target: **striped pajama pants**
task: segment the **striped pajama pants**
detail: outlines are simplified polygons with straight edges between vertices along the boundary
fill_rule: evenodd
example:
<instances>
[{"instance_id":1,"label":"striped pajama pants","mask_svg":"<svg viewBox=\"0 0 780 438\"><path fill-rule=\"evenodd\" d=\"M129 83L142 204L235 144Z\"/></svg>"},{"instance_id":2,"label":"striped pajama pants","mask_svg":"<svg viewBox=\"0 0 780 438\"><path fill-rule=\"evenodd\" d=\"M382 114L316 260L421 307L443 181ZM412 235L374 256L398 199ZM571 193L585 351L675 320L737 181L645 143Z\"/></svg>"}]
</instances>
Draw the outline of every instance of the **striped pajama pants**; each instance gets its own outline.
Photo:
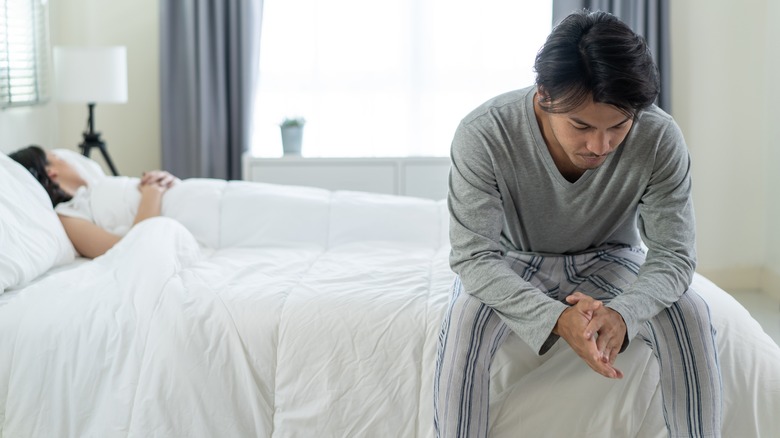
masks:
<instances>
[{"instance_id":1,"label":"striped pajama pants","mask_svg":"<svg viewBox=\"0 0 780 438\"><path fill-rule=\"evenodd\" d=\"M637 335L652 349L659 364L664 419L671 437L720 437L722 388L714 335L707 304L695 291L688 289L675 304L661 312L641 327ZM495 353L510 331L494 311L463 290L460 279L456 278L449 307L443 321L440 335L434 385L434 424L437 437L486 437L488 433L488 406L490 365ZM579 291L606 303L634 281L645 256L639 248L617 247L613 249L578 255L545 257L531 256L519 263L531 269L516 269L524 279L554 299L562 301L573 292Z\"/></svg>"}]
</instances>

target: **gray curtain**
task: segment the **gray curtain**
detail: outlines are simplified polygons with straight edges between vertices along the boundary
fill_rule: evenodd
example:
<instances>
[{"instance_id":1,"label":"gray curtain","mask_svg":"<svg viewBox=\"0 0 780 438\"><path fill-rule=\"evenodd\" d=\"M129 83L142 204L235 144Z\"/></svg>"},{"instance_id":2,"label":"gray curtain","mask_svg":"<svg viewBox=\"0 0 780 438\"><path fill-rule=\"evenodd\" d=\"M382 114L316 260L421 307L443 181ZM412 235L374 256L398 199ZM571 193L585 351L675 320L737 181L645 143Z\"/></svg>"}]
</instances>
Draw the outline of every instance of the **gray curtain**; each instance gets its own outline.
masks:
<instances>
[{"instance_id":1,"label":"gray curtain","mask_svg":"<svg viewBox=\"0 0 780 438\"><path fill-rule=\"evenodd\" d=\"M252 112L259 54L259 36L262 17L262 0L161 0L160 5L160 39L162 167L181 178L204 177L227 179L240 179L242 175L241 155L249 148Z\"/></svg>"},{"instance_id":2,"label":"gray curtain","mask_svg":"<svg viewBox=\"0 0 780 438\"><path fill-rule=\"evenodd\" d=\"M670 57L669 14L669 0L553 0L553 24L555 25L571 12L585 8L592 11L600 10L611 13L619 18L627 24L636 32L644 37L647 41L659 70L661 85L661 90L657 105L669 113L671 108L670 93Z\"/></svg>"}]
</instances>

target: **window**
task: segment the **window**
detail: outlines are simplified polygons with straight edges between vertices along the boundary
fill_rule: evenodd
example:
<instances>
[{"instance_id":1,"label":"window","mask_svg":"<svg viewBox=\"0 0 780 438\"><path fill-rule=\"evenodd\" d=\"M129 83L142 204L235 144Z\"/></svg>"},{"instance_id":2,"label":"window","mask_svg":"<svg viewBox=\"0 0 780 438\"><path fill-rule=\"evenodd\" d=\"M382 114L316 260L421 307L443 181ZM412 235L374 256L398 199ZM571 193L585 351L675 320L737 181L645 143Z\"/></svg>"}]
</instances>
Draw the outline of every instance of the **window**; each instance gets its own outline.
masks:
<instances>
[{"instance_id":1,"label":"window","mask_svg":"<svg viewBox=\"0 0 780 438\"><path fill-rule=\"evenodd\" d=\"M44 101L48 98L48 85L50 50L49 45L47 7L45 0L0 0L0 107L6 107L32 104Z\"/></svg>"},{"instance_id":2,"label":"window","mask_svg":"<svg viewBox=\"0 0 780 438\"><path fill-rule=\"evenodd\" d=\"M259 79L255 115L252 154L267 157L280 156L282 149L278 124L284 117L301 116L307 120L304 131L303 155L312 157L401 156L447 156L456 125L470 110L495 95L532 84L534 79L532 67L535 56L551 29L552 0L468 0L264 0Z\"/></svg>"}]
</instances>

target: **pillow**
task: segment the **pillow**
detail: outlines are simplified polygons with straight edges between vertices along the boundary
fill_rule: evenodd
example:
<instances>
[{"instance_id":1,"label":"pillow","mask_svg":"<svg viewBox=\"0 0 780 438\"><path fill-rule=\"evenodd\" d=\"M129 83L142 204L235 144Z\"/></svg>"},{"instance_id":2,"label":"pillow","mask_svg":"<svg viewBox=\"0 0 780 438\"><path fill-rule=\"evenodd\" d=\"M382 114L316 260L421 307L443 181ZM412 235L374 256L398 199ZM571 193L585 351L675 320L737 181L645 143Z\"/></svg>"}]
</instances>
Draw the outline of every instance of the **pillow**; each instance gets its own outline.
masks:
<instances>
[{"instance_id":1,"label":"pillow","mask_svg":"<svg viewBox=\"0 0 780 438\"><path fill-rule=\"evenodd\" d=\"M106 177L105 173L99 164L95 161L75 151L67 149L53 149L52 152L72 166L77 172L87 183L87 185L91 185L98 180Z\"/></svg>"},{"instance_id":2,"label":"pillow","mask_svg":"<svg viewBox=\"0 0 780 438\"><path fill-rule=\"evenodd\" d=\"M10 288L24 285L55 266L73 261L76 253L52 207L50 199L43 188L26 169L4 154L0 153L0 294Z\"/></svg>"},{"instance_id":3,"label":"pillow","mask_svg":"<svg viewBox=\"0 0 780 438\"><path fill-rule=\"evenodd\" d=\"M329 247L360 241L387 241L403 243L434 249L440 248L441 220L440 205L438 201L427 199L394 195L345 191L334 191L332 198L330 212Z\"/></svg>"},{"instance_id":4,"label":"pillow","mask_svg":"<svg viewBox=\"0 0 780 438\"><path fill-rule=\"evenodd\" d=\"M220 205L220 248L233 247L250 247L273 246L291 247L302 246L316 246L322 248L326 246L329 226L328 219L331 192L321 188L281 185L241 181L229 181L226 186Z\"/></svg>"}]
</instances>

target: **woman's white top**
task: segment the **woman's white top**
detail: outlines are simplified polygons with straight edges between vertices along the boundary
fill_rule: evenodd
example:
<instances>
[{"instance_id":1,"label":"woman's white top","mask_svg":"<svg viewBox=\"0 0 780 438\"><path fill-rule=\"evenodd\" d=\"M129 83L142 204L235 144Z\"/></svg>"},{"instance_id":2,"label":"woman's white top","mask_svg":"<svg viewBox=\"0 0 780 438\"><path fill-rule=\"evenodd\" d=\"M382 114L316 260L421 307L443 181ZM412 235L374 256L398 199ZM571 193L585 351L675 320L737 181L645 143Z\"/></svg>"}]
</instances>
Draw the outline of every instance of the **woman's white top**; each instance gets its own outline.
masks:
<instances>
[{"instance_id":1,"label":"woman's white top","mask_svg":"<svg viewBox=\"0 0 780 438\"><path fill-rule=\"evenodd\" d=\"M65 216L80 218L89 221L114 234L124 236L132 226L137 213L141 197L139 189L140 178L120 177L102 178L78 189L70 201L58 204L55 208L56 213Z\"/></svg>"}]
</instances>

